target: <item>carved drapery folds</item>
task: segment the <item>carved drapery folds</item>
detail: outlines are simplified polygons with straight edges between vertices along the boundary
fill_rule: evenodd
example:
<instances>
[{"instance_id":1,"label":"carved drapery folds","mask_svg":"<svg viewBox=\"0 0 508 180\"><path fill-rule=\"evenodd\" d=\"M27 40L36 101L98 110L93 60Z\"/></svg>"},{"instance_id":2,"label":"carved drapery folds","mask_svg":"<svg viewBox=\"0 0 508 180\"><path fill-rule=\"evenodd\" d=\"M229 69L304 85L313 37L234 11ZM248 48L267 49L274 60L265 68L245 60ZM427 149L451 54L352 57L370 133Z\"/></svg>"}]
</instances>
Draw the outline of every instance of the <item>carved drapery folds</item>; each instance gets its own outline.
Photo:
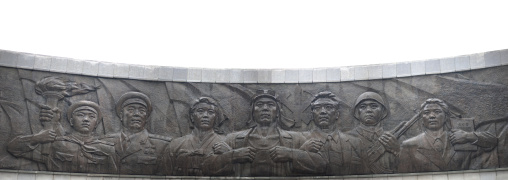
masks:
<instances>
[{"instance_id":1,"label":"carved drapery folds","mask_svg":"<svg viewBox=\"0 0 508 180\"><path fill-rule=\"evenodd\" d=\"M508 167L508 117L508 65L485 69L455 73L377 80L334 83L288 84L239 84L168 82L159 82L80 76L0 67L0 168L26 170L91 173L193 176L298 176L372 174L462 170Z\"/></svg>"}]
</instances>

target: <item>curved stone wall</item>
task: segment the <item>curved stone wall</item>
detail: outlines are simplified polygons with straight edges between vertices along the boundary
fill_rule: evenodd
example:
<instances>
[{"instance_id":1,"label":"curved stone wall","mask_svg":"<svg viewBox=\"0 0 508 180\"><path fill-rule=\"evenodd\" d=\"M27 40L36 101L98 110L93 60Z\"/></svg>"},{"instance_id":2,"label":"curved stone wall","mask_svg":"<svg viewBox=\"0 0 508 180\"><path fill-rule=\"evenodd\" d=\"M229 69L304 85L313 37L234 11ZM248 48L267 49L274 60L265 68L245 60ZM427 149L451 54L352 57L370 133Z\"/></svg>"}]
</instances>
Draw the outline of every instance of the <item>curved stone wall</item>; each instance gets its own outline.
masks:
<instances>
[{"instance_id":1,"label":"curved stone wall","mask_svg":"<svg viewBox=\"0 0 508 180\"><path fill-rule=\"evenodd\" d=\"M43 171L74 173L137 175L178 178L184 176L252 177L257 176L288 177L357 178L409 177L428 178L427 172L442 172L437 177L452 179L470 173L492 177L503 177L508 166L508 145L506 140L508 125L508 49L447 58L391 64L318 69L278 70L201 69L130 65L78 60L6 51L0 51L0 169L18 178L34 172ZM403 173L424 173L414 175Z\"/></svg>"}]
</instances>

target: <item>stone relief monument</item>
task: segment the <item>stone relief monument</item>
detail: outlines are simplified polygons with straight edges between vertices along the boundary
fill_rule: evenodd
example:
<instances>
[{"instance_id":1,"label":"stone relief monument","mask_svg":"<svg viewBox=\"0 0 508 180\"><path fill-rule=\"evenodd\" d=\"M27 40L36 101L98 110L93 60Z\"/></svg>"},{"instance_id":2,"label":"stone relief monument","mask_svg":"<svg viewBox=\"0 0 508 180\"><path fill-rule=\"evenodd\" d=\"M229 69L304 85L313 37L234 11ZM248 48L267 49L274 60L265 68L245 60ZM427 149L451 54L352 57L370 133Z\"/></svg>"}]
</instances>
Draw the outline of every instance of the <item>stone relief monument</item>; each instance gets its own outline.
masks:
<instances>
[{"instance_id":1,"label":"stone relief monument","mask_svg":"<svg viewBox=\"0 0 508 180\"><path fill-rule=\"evenodd\" d=\"M508 166L508 65L490 68L451 73L375 80L328 83L315 83L257 84L169 82L96 77L2 67L0 68L0 169L113 174L195 176L321 176L445 171L500 168Z\"/></svg>"}]
</instances>

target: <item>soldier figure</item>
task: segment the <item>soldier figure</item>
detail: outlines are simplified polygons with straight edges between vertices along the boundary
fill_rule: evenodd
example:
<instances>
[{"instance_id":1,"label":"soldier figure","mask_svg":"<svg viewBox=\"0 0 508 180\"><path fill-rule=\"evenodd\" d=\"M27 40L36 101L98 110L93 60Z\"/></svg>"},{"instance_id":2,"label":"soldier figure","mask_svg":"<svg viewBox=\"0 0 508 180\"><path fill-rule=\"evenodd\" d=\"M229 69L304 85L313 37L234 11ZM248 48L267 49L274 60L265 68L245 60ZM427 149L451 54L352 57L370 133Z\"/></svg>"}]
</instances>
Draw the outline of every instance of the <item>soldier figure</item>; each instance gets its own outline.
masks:
<instances>
[{"instance_id":1,"label":"soldier figure","mask_svg":"<svg viewBox=\"0 0 508 180\"><path fill-rule=\"evenodd\" d=\"M175 139L170 143L171 151L175 163L174 164L173 175L182 175L203 176L202 165L205 156L213 153L213 145L224 140L224 136L217 134L218 127L225 119L225 117L222 110L218 104L214 99L207 97L202 97L190 108L190 120L191 128L193 129L191 134Z\"/></svg>"},{"instance_id":2,"label":"soldier figure","mask_svg":"<svg viewBox=\"0 0 508 180\"><path fill-rule=\"evenodd\" d=\"M382 126L381 121L387 117L389 113L389 111L383 99L379 94L372 92L365 92L358 97L354 106L354 116L360 123L359 125L349 132L349 134L355 137L360 138L361 142L360 144L354 145L357 149L361 149L360 156L364 165L363 172L358 172L361 174L393 173L395 168L397 167L397 157L400 150L400 145L395 136L389 132L385 132Z\"/></svg>"},{"instance_id":3,"label":"soldier figure","mask_svg":"<svg viewBox=\"0 0 508 180\"><path fill-rule=\"evenodd\" d=\"M363 168L358 150L354 148L354 145L360 144L360 140L357 138L343 133L339 131L338 123L339 117L339 102L336 98L335 94L325 91L317 94L311 103L312 116L315 125L311 131L305 134L308 140L303 144L302 149L310 152L319 154L319 158L315 159L315 164L319 166L299 170L305 172L310 169L312 173L328 175L339 175L356 174L359 170Z\"/></svg>"},{"instance_id":4,"label":"soldier figure","mask_svg":"<svg viewBox=\"0 0 508 180\"><path fill-rule=\"evenodd\" d=\"M96 103L88 101L80 101L71 105L68 110L67 115L70 125L73 129L69 134L62 136L57 136L54 130L44 130L34 135L20 136L15 137L8 145L7 150L16 157L22 157L46 164L48 170L53 171L91 173L117 173L117 167L115 161L115 155L114 144L109 142L98 140L93 133L97 125L102 118L101 111L99 107ZM42 106L40 118L47 121L53 120L57 123L60 118L62 113L57 109L52 109L47 106ZM45 143L50 143L50 151L48 155L42 154L38 148Z\"/></svg>"},{"instance_id":5,"label":"soldier figure","mask_svg":"<svg viewBox=\"0 0 508 180\"><path fill-rule=\"evenodd\" d=\"M299 150L305 139L302 133L282 130L279 126L281 115L281 108L274 91L270 90L258 90L252 99L251 103L252 109L252 119L255 124L252 128L227 135L225 141L214 145L214 154L207 158L205 164L210 164L203 168L211 174L218 175L230 175L234 173L235 176L289 176L294 175L291 168L306 165L312 166L312 159L306 151Z\"/></svg>"},{"instance_id":6,"label":"soldier figure","mask_svg":"<svg viewBox=\"0 0 508 180\"><path fill-rule=\"evenodd\" d=\"M450 119L450 112L448 106L444 101L434 98L426 100L421 106L421 120L424 132L412 138L405 140L402 144L402 148L400 157L402 161L399 165L399 172L412 172L435 171L466 170L473 166L479 167L482 165L474 164L476 158L481 158L479 155L483 152L493 150L497 145L497 138L488 132L467 132L449 127ZM454 150L453 144L463 144L470 143L479 147L481 151L464 151Z\"/></svg>"},{"instance_id":7,"label":"soldier figure","mask_svg":"<svg viewBox=\"0 0 508 180\"><path fill-rule=\"evenodd\" d=\"M118 157L119 165L119 173L124 174L161 175L170 172L171 164L167 147L171 140L171 138L159 135L149 133L145 128L148 119L152 111L152 107L150 99L145 94L138 92L128 92L120 97L116 105L116 112L122 123L122 131L119 133L107 135L105 140L115 143L115 149Z\"/></svg>"}]
</instances>

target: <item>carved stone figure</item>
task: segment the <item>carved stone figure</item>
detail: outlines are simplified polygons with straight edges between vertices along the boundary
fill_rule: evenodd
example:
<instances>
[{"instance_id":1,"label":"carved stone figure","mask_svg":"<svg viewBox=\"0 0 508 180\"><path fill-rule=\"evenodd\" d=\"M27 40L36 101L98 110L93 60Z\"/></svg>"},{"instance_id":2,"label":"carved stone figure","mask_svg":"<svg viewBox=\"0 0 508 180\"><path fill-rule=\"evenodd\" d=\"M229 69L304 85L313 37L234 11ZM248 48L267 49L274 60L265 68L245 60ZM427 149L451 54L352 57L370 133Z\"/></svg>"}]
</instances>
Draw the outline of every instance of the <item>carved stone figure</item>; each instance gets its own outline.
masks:
<instances>
[{"instance_id":1,"label":"carved stone figure","mask_svg":"<svg viewBox=\"0 0 508 180\"><path fill-rule=\"evenodd\" d=\"M252 121L254 121L254 126L249 129L229 134L224 141L214 145L214 154L207 158L205 163L210 165L204 167L208 174L221 175L250 176L287 176L296 175L292 171L292 167L310 165L314 162L307 152L299 149L304 142L305 138L302 133L289 131L281 129L278 124L281 117L279 103L274 91L270 90L258 90L252 99L251 103L252 111Z\"/></svg>"},{"instance_id":2,"label":"carved stone figure","mask_svg":"<svg viewBox=\"0 0 508 180\"><path fill-rule=\"evenodd\" d=\"M365 167L360 174L385 173L393 173L395 168L397 167L397 161L396 157L400 151L400 147L396 137L391 132L385 132L382 126L381 121L387 117L389 113L389 111L382 97L378 94L374 92L365 92L358 97L354 105L354 117L361 123L348 133L353 136L361 139L361 143L354 145L357 149L361 149L360 156Z\"/></svg>"},{"instance_id":3,"label":"carved stone figure","mask_svg":"<svg viewBox=\"0 0 508 180\"><path fill-rule=\"evenodd\" d=\"M440 99L432 98L426 100L421 106L421 121L424 132L412 138L405 140L402 144L402 148L400 156L401 162L398 167L399 172L413 172L436 171L463 170L470 169L472 163L479 154L485 151L491 151L497 144L497 139L488 132L467 132L457 129L451 129L450 124L450 111L447 104ZM479 151L463 151L454 149L454 145L461 144L470 143L483 149Z\"/></svg>"},{"instance_id":4,"label":"carved stone figure","mask_svg":"<svg viewBox=\"0 0 508 180\"><path fill-rule=\"evenodd\" d=\"M151 175L158 174L164 174L171 171L171 160L169 156L169 150L168 146L171 140L171 138L150 133L144 128L152 111L152 107L150 99L145 94L138 92L128 92L121 96L116 105L116 112L122 123L122 132L108 135L103 139L114 143L117 156L119 163L119 172L122 174L147 174Z\"/></svg>"},{"instance_id":5,"label":"carved stone figure","mask_svg":"<svg viewBox=\"0 0 508 180\"><path fill-rule=\"evenodd\" d=\"M317 153L318 157L313 159L316 166L311 167L307 167L307 169L299 169L299 171L308 172L323 175L341 175L356 174L363 167L358 150L353 146L361 143L358 138L348 135L339 131L338 122L340 113L339 112L339 102L336 98L335 94L325 91L317 94L311 102L311 106L313 121L315 126L311 131L304 133L307 139L301 149L305 150L308 152Z\"/></svg>"},{"instance_id":6,"label":"carved stone figure","mask_svg":"<svg viewBox=\"0 0 508 180\"><path fill-rule=\"evenodd\" d=\"M92 173L117 173L117 166L114 158L116 157L113 143L100 140L93 133L97 125L102 118L101 111L99 107L96 103L88 101L80 101L71 105L68 110L67 115L70 124L73 129L69 134L62 136L57 136L55 130L49 129L43 130L35 135L19 136L15 137L8 145L8 151L17 157L22 157L46 164L48 170L53 171L71 172ZM40 118L46 121L56 122L60 119L61 115L59 110L48 106L43 106L41 110ZM41 154L41 150L39 147L43 144L49 144L49 155Z\"/></svg>"},{"instance_id":7,"label":"carved stone figure","mask_svg":"<svg viewBox=\"0 0 508 180\"><path fill-rule=\"evenodd\" d=\"M200 97L190 110L190 117L192 133L182 137L174 139L170 144L172 156L174 160L173 175L180 175L203 176L202 165L206 156L212 154L214 145L215 144L224 140L225 136L217 134L219 126L226 118L223 114L222 110L218 104L218 102L211 98L207 97ZM209 165L214 166L214 163Z\"/></svg>"}]
</instances>

